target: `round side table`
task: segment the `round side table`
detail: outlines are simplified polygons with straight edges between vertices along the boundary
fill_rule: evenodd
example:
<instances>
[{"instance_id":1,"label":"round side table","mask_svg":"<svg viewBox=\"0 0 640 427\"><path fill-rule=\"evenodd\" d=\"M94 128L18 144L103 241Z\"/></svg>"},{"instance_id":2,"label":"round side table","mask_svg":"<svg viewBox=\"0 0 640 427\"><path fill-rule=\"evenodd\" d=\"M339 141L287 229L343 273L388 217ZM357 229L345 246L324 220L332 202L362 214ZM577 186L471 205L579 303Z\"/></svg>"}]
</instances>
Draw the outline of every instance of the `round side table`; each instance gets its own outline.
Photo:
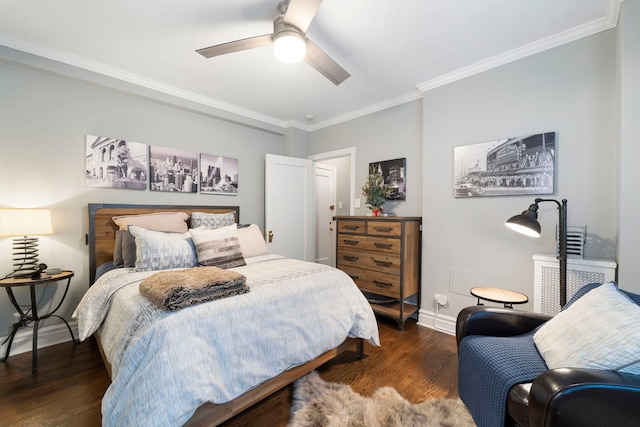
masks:
<instances>
[{"instance_id":1,"label":"round side table","mask_svg":"<svg viewBox=\"0 0 640 427\"><path fill-rule=\"evenodd\" d=\"M39 322L53 316L58 318L64 322L68 329L74 343L78 343L73 334L71 327L65 319L58 315L54 314L60 307L65 298L68 291L71 279L74 275L73 271L65 270L57 274L47 275L32 279L30 276L5 278L0 280L0 286L5 288L10 301L20 316L20 318L13 326L9 337L5 340L8 344L5 356L0 361L4 362L8 359L13 340L18 330L22 327L26 327L28 323L33 322L32 355L32 373L37 373L37 338ZM66 280L67 281L64 293L57 306L50 312L42 315L38 313L37 302L35 292L35 287L44 284ZM23 287L27 285L30 289L31 308L25 312L20 306L13 293L13 288Z\"/></svg>"},{"instance_id":2,"label":"round side table","mask_svg":"<svg viewBox=\"0 0 640 427\"><path fill-rule=\"evenodd\" d=\"M521 293L514 291L500 288L490 287L475 287L470 290L471 295L479 299L477 305L484 305L479 301L482 300L499 303L503 303L505 308L513 308L513 304L522 304L528 302L528 297Z\"/></svg>"}]
</instances>

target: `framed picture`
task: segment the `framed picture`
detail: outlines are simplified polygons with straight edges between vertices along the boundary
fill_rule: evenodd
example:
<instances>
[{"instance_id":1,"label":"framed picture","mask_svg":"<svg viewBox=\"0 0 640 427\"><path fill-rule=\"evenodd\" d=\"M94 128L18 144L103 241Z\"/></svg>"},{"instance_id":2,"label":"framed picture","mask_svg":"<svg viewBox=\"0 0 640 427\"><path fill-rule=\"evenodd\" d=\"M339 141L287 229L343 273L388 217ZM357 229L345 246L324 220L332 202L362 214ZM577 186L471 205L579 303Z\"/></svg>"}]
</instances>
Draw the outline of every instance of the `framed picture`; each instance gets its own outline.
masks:
<instances>
[{"instance_id":1,"label":"framed picture","mask_svg":"<svg viewBox=\"0 0 640 427\"><path fill-rule=\"evenodd\" d=\"M85 139L86 151L86 185L95 187L129 189L136 190L146 190L148 177L147 160L147 145L116 138L87 135Z\"/></svg>"},{"instance_id":2,"label":"framed picture","mask_svg":"<svg viewBox=\"0 0 640 427\"><path fill-rule=\"evenodd\" d=\"M463 146L454 148L454 197L472 197L522 195L534 195L553 194L555 190L555 154L556 132L549 132L539 134L515 137L483 143Z\"/></svg>"},{"instance_id":3,"label":"framed picture","mask_svg":"<svg viewBox=\"0 0 640 427\"><path fill-rule=\"evenodd\" d=\"M154 146L149 146L149 164L150 186L150 191L193 193L197 193L198 189L198 157L197 153L178 149Z\"/></svg>"},{"instance_id":4,"label":"framed picture","mask_svg":"<svg viewBox=\"0 0 640 427\"><path fill-rule=\"evenodd\" d=\"M381 171L384 179L384 183L392 188L391 194L385 199L391 201L402 201L406 200L406 158L401 158L397 159L370 163L369 166L370 171L376 168Z\"/></svg>"},{"instance_id":5,"label":"framed picture","mask_svg":"<svg viewBox=\"0 0 640 427\"><path fill-rule=\"evenodd\" d=\"M200 190L201 194L211 194L234 195L238 195L238 159L224 156L200 153Z\"/></svg>"}]
</instances>

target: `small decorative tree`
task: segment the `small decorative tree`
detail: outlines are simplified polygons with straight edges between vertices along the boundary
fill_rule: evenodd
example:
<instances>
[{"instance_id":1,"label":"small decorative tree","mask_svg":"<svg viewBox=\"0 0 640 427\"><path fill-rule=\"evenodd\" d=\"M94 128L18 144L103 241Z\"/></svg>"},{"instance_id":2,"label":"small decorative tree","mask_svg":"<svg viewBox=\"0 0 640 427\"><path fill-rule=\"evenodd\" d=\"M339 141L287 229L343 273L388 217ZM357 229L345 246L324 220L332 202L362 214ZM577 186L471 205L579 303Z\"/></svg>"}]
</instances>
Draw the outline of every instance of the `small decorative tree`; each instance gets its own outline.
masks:
<instances>
[{"instance_id":1,"label":"small decorative tree","mask_svg":"<svg viewBox=\"0 0 640 427\"><path fill-rule=\"evenodd\" d=\"M386 198L390 195L392 190L391 187L385 184L382 172L379 167L372 165L370 168L366 183L362 188L362 193L366 199L366 203L373 212L373 216L378 216L381 211L382 213L382 207L386 201Z\"/></svg>"}]
</instances>

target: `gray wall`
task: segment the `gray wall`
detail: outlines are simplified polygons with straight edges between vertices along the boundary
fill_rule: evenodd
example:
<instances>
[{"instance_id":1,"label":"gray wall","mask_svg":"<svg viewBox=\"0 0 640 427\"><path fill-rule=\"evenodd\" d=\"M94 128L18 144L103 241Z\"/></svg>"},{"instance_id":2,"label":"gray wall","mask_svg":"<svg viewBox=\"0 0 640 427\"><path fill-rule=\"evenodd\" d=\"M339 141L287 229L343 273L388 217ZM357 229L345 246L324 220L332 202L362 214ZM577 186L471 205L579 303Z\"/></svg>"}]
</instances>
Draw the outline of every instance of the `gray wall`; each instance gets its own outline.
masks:
<instances>
[{"instance_id":1,"label":"gray wall","mask_svg":"<svg viewBox=\"0 0 640 427\"><path fill-rule=\"evenodd\" d=\"M619 265L618 278L622 287L634 288L640 292L640 264L638 260L640 236L640 198L638 194L637 184L640 180L640 168L637 163L640 156L640 82L640 7L640 1L624 1L622 5L622 11L619 26L620 104L620 161L619 174L620 180L619 193L620 201L619 212L620 216L618 261Z\"/></svg>"},{"instance_id":2,"label":"gray wall","mask_svg":"<svg viewBox=\"0 0 640 427\"><path fill-rule=\"evenodd\" d=\"M212 117L183 108L174 108L166 102L151 102L140 96L133 96L13 65L0 59L0 207L51 207L54 234L40 238L40 260L50 265L74 270L76 275L72 280L71 288L60 314L68 319L89 285L88 248L84 243L84 235L88 230L87 203L197 204L212 205L240 205L241 222L264 224L264 153L281 154L284 146L284 136ZM85 134L115 137L150 144L234 157L239 159L239 196L164 193L141 191L90 188L84 182ZM6 297L0 297L0 336L6 335L13 321L12 314L14 310ZM0 238L0 271L3 275L11 271L11 238ZM56 289L52 285L47 291L44 300L50 300ZM45 322L44 326L57 324Z\"/></svg>"},{"instance_id":3,"label":"gray wall","mask_svg":"<svg viewBox=\"0 0 640 427\"><path fill-rule=\"evenodd\" d=\"M616 31L610 30L500 67L425 93L423 98L424 118L424 172L423 189L425 196L423 208L424 232L422 307L427 310L435 310L434 293L443 293L450 296L448 305L440 311L454 318L460 309L476 302L468 293L469 286L495 286L523 292L531 298L533 294L533 264L531 256L535 253L554 253L556 225L558 221L557 206L552 203L540 204L539 216L544 233L537 240L510 231L503 225L505 220L527 208L536 196L454 198L452 194L453 166L453 148L457 146L492 141L509 137L551 131L556 131L556 191L553 198L568 198L568 225L588 225L587 257L614 258L617 237L616 190ZM522 308L533 309L531 301Z\"/></svg>"},{"instance_id":4,"label":"gray wall","mask_svg":"<svg viewBox=\"0 0 640 427\"><path fill-rule=\"evenodd\" d=\"M356 147L356 179L355 198L361 198L361 208L355 208L355 215L365 215L371 211L365 205L361 190L368 174L368 164L373 162L406 157L407 171L407 200L402 202L388 202L383 211L403 216L419 216L422 209L422 104L420 100L407 103L343 123L314 131L309 135L309 154L318 154L351 147Z\"/></svg>"}]
</instances>

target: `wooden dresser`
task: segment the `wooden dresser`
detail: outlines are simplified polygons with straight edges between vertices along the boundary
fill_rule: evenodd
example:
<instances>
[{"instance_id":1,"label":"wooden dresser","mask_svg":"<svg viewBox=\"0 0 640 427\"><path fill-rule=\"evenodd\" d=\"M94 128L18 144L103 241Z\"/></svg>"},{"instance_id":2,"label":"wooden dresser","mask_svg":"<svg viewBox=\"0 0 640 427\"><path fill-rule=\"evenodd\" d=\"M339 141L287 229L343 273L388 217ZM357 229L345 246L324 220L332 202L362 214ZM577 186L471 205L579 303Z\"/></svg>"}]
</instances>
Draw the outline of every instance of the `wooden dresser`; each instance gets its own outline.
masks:
<instances>
[{"instance_id":1,"label":"wooden dresser","mask_svg":"<svg viewBox=\"0 0 640 427\"><path fill-rule=\"evenodd\" d=\"M350 275L358 286L366 295L375 313L395 319L398 323L399 329L403 330L406 319L418 311L420 302L421 262L421 217L380 217L358 216L337 216L337 267ZM413 296L410 301L406 300Z\"/></svg>"}]
</instances>

